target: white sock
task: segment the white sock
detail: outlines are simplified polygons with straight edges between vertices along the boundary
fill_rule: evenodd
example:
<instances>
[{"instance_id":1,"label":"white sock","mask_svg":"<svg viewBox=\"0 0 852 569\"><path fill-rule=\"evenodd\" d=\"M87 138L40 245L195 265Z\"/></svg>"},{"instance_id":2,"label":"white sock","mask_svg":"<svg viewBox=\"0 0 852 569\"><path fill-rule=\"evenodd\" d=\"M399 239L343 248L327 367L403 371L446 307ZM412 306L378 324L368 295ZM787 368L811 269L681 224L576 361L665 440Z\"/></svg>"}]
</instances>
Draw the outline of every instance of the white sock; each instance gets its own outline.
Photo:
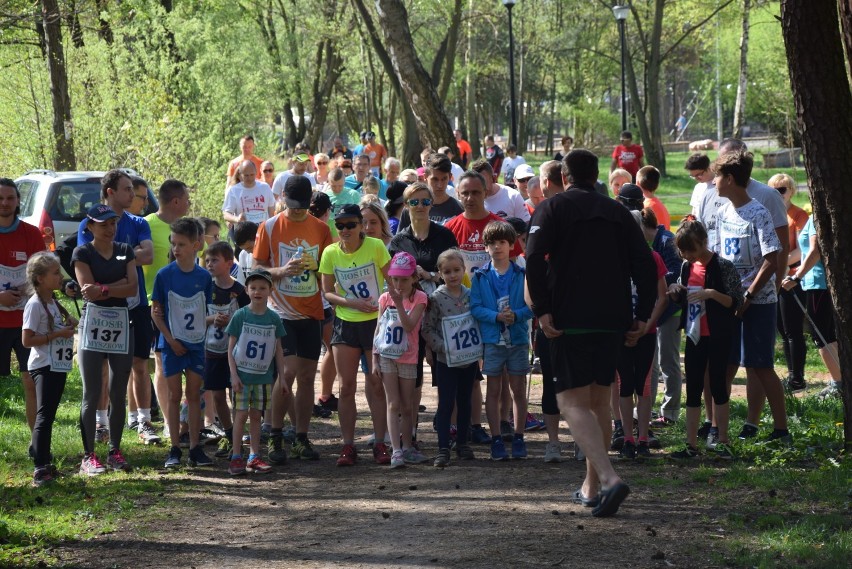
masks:
<instances>
[{"instance_id":1,"label":"white sock","mask_svg":"<svg viewBox=\"0 0 852 569\"><path fill-rule=\"evenodd\" d=\"M151 423L151 408L138 408L138 419L139 423Z\"/></svg>"},{"instance_id":2,"label":"white sock","mask_svg":"<svg viewBox=\"0 0 852 569\"><path fill-rule=\"evenodd\" d=\"M128 421L128 425L132 425L134 423L138 421L138 413L135 411L130 411L129 410L127 419Z\"/></svg>"},{"instance_id":3,"label":"white sock","mask_svg":"<svg viewBox=\"0 0 852 569\"><path fill-rule=\"evenodd\" d=\"M105 428L108 428L109 421L108 420L108 410L96 410L96 422Z\"/></svg>"}]
</instances>

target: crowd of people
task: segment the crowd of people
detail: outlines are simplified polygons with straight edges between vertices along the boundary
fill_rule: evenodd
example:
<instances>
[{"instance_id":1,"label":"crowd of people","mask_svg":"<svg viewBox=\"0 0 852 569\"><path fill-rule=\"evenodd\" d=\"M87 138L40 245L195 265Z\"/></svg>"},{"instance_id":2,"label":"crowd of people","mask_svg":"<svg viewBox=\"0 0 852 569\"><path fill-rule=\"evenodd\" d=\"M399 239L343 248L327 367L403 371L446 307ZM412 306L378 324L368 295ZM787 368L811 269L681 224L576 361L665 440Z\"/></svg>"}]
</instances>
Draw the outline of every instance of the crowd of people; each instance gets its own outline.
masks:
<instances>
[{"instance_id":1,"label":"crowd of people","mask_svg":"<svg viewBox=\"0 0 852 569\"><path fill-rule=\"evenodd\" d=\"M404 169L367 130L352 151L336 137L329 152L312 154L306 144L297 145L284 172L256 156L251 135L240 140L241 153L229 165L220 221L187 217L190 190L179 180L167 180L158 188L159 211L142 218L148 183L116 169L102 177L102 203L90 209L81 224L69 271L85 304L78 323L53 297L64 286L58 257L42 250L40 232L17 218L20 196L13 180L0 179L0 244L9 255L3 269L10 282L1 293L4 372L13 349L22 367L37 486L54 479L50 432L74 356L74 332L83 387L80 423L84 456L79 473L90 476L131 468L120 448L126 424L146 445L168 441L165 468L179 467L186 447L190 466L214 465L203 444L211 437L220 439L214 456L226 459L230 475L267 471L290 460L317 460L320 455L309 438L312 417L338 415L342 442L336 465L356 464L357 377L362 371L372 431L369 444L375 462L395 468L429 461L439 468L476 457L472 444L485 445L492 461L527 458L526 431L547 431L544 461L560 462L559 414L565 417L575 442L575 458L587 461L587 476L572 498L599 516L613 515L630 491L608 460L611 449L622 459L649 458L660 445L653 432L681 420L681 336L685 333L686 445L669 457L689 461L703 452L725 461L735 456L728 427L731 381L741 365L748 375L748 418L737 438L755 438L764 401L768 400L774 426L765 439L790 442L783 386L773 367L777 318L789 367L788 390L805 389L803 319L807 316L833 381L823 394L837 393L840 379L833 315L813 219L789 201L797 187L788 175L773 176L768 187L751 178L753 158L740 140L723 140L714 164L706 155L692 155L684 166L696 183L691 213L673 233L669 213L657 193L662 179L626 131L614 151L607 185L599 181L598 157L564 137L562 150L535 173L511 145L504 150L486 136L482 159L472 160L470 146L456 130L458 161L448 148L424 152L420 169ZM434 422L438 450L429 458L418 435L425 364L439 393ZM533 364L543 372L542 421L528 411L528 377ZM151 423L155 399L166 421L162 436ZM658 382L666 389L657 417L652 420ZM104 462L95 451L98 443L108 444ZM147 362L153 353L154 392Z\"/></svg>"}]
</instances>

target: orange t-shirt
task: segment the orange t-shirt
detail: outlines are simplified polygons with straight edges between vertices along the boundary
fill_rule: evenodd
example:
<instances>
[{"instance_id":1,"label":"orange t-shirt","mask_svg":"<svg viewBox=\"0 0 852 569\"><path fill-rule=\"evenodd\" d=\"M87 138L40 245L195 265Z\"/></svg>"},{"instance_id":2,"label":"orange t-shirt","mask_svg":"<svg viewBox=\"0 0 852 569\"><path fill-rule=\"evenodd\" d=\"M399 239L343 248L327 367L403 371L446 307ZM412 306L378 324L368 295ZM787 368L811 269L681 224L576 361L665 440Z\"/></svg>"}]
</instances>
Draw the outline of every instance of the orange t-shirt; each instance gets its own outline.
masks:
<instances>
[{"instance_id":1,"label":"orange t-shirt","mask_svg":"<svg viewBox=\"0 0 852 569\"><path fill-rule=\"evenodd\" d=\"M387 151L384 146L378 143L368 143L364 148L363 153L370 158L370 167L377 167L381 168L383 161L387 156Z\"/></svg>"},{"instance_id":2,"label":"orange t-shirt","mask_svg":"<svg viewBox=\"0 0 852 569\"><path fill-rule=\"evenodd\" d=\"M241 156L238 156L231 161L228 166L227 173L228 178L232 177L239 166L245 159ZM261 167L264 160L254 155L249 158L255 165L257 170L257 179L262 180L262 171Z\"/></svg>"},{"instance_id":3,"label":"orange t-shirt","mask_svg":"<svg viewBox=\"0 0 852 569\"><path fill-rule=\"evenodd\" d=\"M460 154L459 158L463 164L471 159L472 155L472 149L470 145L466 140L462 139L456 141L456 145Z\"/></svg>"},{"instance_id":4,"label":"orange t-shirt","mask_svg":"<svg viewBox=\"0 0 852 569\"><path fill-rule=\"evenodd\" d=\"M644 207L650 207L654 212L657 218L658 224L663 225L666 230L670 230L671 221L669 212L662 202L655 196L650 196L645 198L644 203Z\"/></svg>"},{"instance_id":5,"label":"orange t-shirt","mask_svg":"<svg viewBox=\"0 0 852 569\"><path fill-rule=\"evenodd\" d=\"M808 214L801 208L791 203L787 210L790 253L798 248L798 241L797 237L799 232L803 229L808 220ZM792 275L796 273L797 268L791 268L787 274Z\"/></svg>"},{"instance_id":6,"label":"orange t-shirt","mask_svg":"<svg viewBox=\"0 0 852 569\"><path fill-rule=\"evenodd\" d=\"M309 215L304 221L292 221L283 212L260 224L253 254L254 259L263 264L273 267L283 267L296 252L298 247L303 247L304 254L311 254L318 263L323 252L332 242L330 230L327 224ZM284 277L274 283L270 296L272 308L284 319L293 320L315 319L322 320L324 316L318 276L316 271L306 271L295 280L291 277ZM273 249L270 245L270 229Z\"/></svg>"}]
</instances>

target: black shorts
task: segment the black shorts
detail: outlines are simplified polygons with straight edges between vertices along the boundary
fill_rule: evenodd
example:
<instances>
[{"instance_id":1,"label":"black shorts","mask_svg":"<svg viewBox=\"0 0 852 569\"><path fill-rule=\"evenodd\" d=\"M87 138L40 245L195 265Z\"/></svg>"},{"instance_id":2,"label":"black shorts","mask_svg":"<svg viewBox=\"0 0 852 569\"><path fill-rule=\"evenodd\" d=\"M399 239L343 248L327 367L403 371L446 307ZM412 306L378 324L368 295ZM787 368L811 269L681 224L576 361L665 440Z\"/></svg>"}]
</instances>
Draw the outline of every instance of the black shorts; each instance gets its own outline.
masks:
<instances>
[{"instance_id":1,"label":"black shorts","mask_svg":"<svg viewBox=\"0 0 852 569\"><path fill-rule=\"evenodd\" d=\"M151 317L150 306L141 306L141 305L129 311L130 322L134 329L134 341L132 349L134 357L146 360L150 358L151 347L153 332L152 330L153 324Z\"/></svg>"},{"instance_id":2,"label":"black shorts","mask_svg":"<svg viewBox=\"0 0 852 569\"><path fill-rule=\"evenodd\" d=\"M814 324L825 341L824 343L811 324L812 334L812 338L817 348L824 348L826 344L830 344L837 341L835 312L832 299L828 290L822 289L813 289L806 291L807 311Z\"/></svg>"},{"instance_id":3,"label":"black shorts","mask_svg":"<svg viewBox=\"0 0 852 569\"><path fill-rule=\"evenodd\" d=\"M210 357L210 354L205 354L205 358L203 384L205 390L214 391L222 391L231 386L229 365L227 355L224 357Z\"/></svg>"},{"instance_id":4,"label":"black shorts","mask_svg":"<svg viewBox=\"0 0 852 569\"><path fill-rule=\"evenodd\" d=\"M150 315L150 306L148 307L149 313L149 318L151 334L150 339L149 354L152 349L155 352L162 352L162 350L159 346L159 338L161 334L155 323Z\"/></svg>"},{"instance_id":5,"label":"black shorts","mask_svg":"<svg viewBox=\"0 0 852 569\"><path fill-rule=\"evenodd\" d=\"M342 320L338 317L335 317L331 341L331 345L345 345L351 347L360 349L368 355L372 354L373 346L373 340L377 323L377 318L362 322L351 322Z\"/></svg>"},{"instance_id":6,"label":"black shorts","mask_svg":"<svg viewBox=\"0 0 852 569\"><path fill-rule=\"evenodd\" d=\"M284 356L297 356L301 358L318 361L321 352L322 342L322 322L314 319L290 320L282 319L286 334L281 340Z\"/></svg>"},{"instance_id":7,"label":"black shorts","mask_svg":"<svg viewBox=\"0 0 852 569\"><path fill-rule=\"evenodd\" d=\"M28 371L27 364L30 352L30 348L25 348L22 344L22 328L0 328L0 376L6 376L11 375L11 354L14 350L18 363L19 372L22 373Z\"/></svg>"},{"instance_id":8,"label":"black shorts","mask_svg":"<svg viewBox=\"0 0 852 569\"><path fill-rule=\"evenodd\" d=\"M593 384L608 386L614 381L619 352L624 341L624 333L612 332L596 332L592 333L565 335L550 339L550 351L553 377L543 379L553 382L557 394L563 391L587 386Z\"/></svg>"}]
</instances>

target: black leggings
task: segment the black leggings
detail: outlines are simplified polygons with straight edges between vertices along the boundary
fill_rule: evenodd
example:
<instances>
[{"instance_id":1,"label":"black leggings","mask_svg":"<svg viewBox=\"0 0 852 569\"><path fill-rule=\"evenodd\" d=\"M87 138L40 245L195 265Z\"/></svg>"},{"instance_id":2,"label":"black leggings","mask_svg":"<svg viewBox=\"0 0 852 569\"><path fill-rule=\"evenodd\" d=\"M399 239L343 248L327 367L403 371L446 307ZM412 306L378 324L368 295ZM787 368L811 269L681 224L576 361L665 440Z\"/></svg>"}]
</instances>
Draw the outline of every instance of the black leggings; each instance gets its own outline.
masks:
<instances>
[{"instance_id":1,"label":"black leggings","mask_svg":"<svg viewBox=\"0 0 852 569\"><path fill-rule=\"evenodd\" d=\"M718 406L727 403L729 398L726 376L731 345L730 335L702 336L697 346L687 337L685 352L685 367L687 387L686 407L700 407L704 384L705 370L709 369L709 383L713 400Z\"/></svg>"},{"instance_id":2,"label":"black leggings","mask_svg":"<svg viewBox=\"0 0 852 569\"><path fill-rule=\"evenodd\" d=\"M803 290L798 286L789 291L782 288L778 298L778 308L777 329L780 335L789 375L793 378L804 379L804 372L806 352L806 346L804 336L804 315L800 305L796 301L796 297L804 305L805 295Z\"/></svg>"},{"instance_id":3,"label":"black leggings","mask_svg":"<svg viewBox=\"0 0 852 569\"><path fill-rule=\"evenodd\" d=\"M807 309L808 313L826 342L822 341L816 331L812 331L812 337L817 348L824 348L826 344L830 344L837 341L837 332L833 302L829 291L825 289L813 289L807 291L806 295L807 301Z\"/></svg>"},{"instance_id":4,"label":"black leggings","mask_svg":"<svg viewBox=\"0 0 852 569\"><path fill-rule=\"evenodd\" d=\"M37 413L32 434L32 445L34 452L34 463L36 468L45 466L50 463L50 451L53 427L57 410L63 394L66 382L67 373L54 372L47 366L29 371L35 384Z\"/></svg>"},{"instance_id":5,"label":"black leggings","mask_svg":"<svg viewBox=\"0 0 852 569\"><path fill-rule=\"evenodd\" d=\"M471 408L472 386L477 377L479 367L477 362L466 367L450 367L434 358L433 377L437 380L438 394L438 406L435 419L439 448L449 448L450 438L450 423L453 410L457 408L457 441L464 443L467 439L471 418Z\"/></svg>"},{"instance_id":6,"label":"black leggings","mask_svg":"<svg viewBox=\"0 0 852 569\"><path fill-rule=\"evenodd\" d=\"M656 332L643 335L633 347L624 347L620 350L617 367L620 382L619 391L620 397L631 397L634 393L639 396L650 396L649 375L657 345L657 335Z\"/></svg>"},{"instance_id":7,"label":"black leggings","mask_svg":"<svg viewBox=\"0 0 852 569\"><path fill-rule=\"evenodd\" d=\"M552 362L550 352L550 341L540 328L536 327L534 340L535 352L540 362L543 381L542 402L542 413L546 415L559 415L560 413L557 402L556 393L556 384L552 380L554 376L552 368Z\"/></svg>"}]
</instances>

